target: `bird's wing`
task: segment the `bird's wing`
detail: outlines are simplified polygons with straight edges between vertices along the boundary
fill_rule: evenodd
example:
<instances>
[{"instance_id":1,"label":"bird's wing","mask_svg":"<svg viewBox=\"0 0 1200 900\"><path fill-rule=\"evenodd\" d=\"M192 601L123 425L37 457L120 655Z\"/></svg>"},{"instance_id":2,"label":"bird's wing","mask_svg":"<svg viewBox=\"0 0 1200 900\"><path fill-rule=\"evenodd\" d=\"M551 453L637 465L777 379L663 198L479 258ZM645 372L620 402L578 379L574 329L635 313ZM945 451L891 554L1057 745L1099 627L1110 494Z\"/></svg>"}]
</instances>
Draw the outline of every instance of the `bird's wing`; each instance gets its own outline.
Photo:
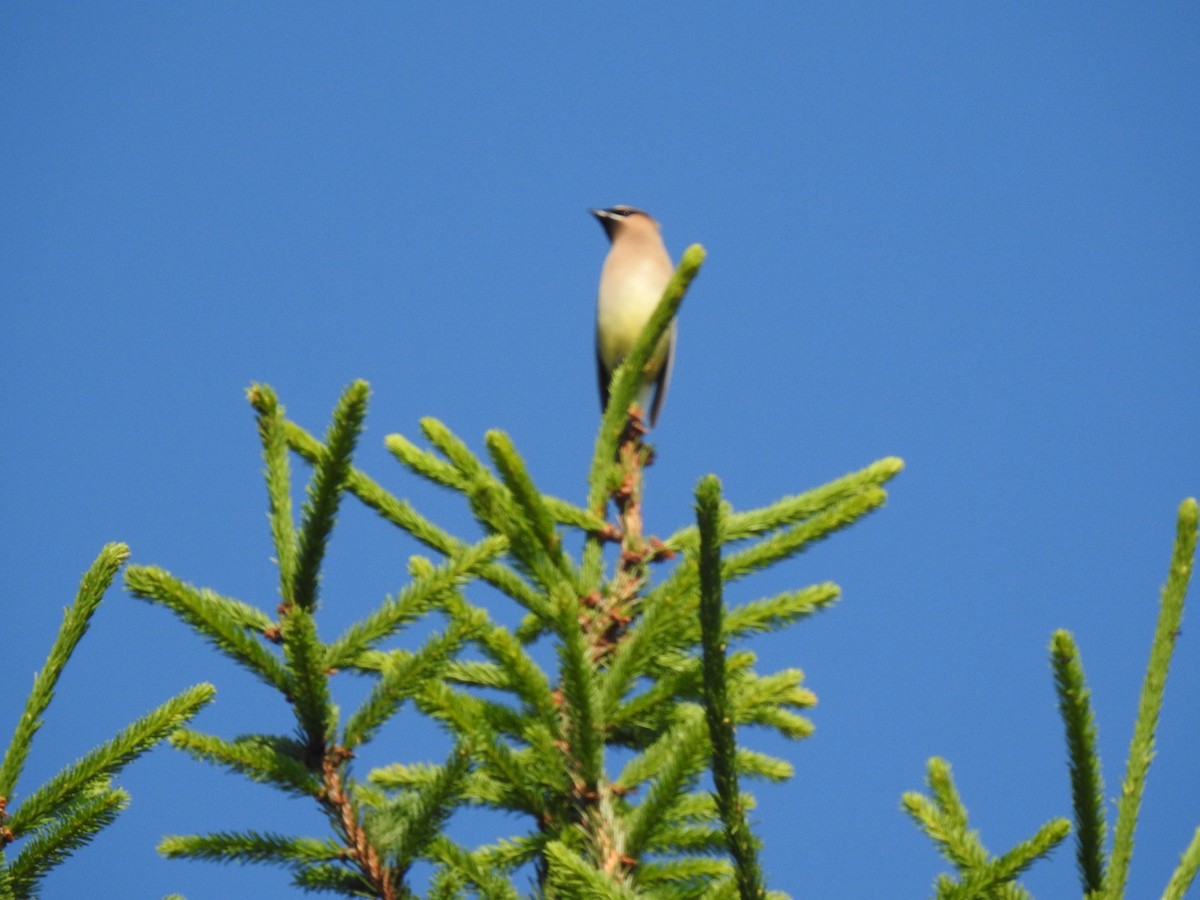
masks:
<instances>
[{"instance_id":1,"label":"bird's wing","mask_svg":"<svg viewBox=\"0 0 1200 900\"><path fill-rule=\"evenodd\" d=\"M596 341L596 357L598 381L602 414L607 408L609 398L611 375L612 373L606 370L600 345L600 336L597 330Z\"/></svg>"},{"instance_id":2,"label":"bird's wing","mask_svg":"<svg viewBox=\"0 0 1200 900\"><path fill-rule=\"evenodd\" d=\"M667 352L655 382L655 394L650 414L650 425L654 427L666 396L674 359L677 330L676 323L672 322Z\"/></svg>"}]
</instances>

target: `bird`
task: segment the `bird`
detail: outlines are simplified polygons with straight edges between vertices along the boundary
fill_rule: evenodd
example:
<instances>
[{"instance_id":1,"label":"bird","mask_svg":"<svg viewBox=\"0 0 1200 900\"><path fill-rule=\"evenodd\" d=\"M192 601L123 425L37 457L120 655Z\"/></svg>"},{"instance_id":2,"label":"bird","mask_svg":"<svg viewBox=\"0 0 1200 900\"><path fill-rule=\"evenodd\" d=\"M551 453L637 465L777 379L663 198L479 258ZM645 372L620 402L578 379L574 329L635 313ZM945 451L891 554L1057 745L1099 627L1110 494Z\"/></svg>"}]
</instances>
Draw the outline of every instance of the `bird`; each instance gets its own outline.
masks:
<instances>
[{"instance_id":1,"label":"bird","mask_svg":"<svg viewBox=\"0 0 1200 900\"><path fill-rule=\"evenodd\" d=\"M607 407L612 376L640 335L658 304L674 272L674 267L663 242L659 223L644 211L627 205L618 205L603 209L591 209L590 213L597 218L612 244L602 266L597 297L596 350L598 377L602 410ZM677 324L673 321L652 354L644 372L638 403L643 407L651 392L650 425L655 426L665 400L675 353Z\"/></svg>"}]
</instances>

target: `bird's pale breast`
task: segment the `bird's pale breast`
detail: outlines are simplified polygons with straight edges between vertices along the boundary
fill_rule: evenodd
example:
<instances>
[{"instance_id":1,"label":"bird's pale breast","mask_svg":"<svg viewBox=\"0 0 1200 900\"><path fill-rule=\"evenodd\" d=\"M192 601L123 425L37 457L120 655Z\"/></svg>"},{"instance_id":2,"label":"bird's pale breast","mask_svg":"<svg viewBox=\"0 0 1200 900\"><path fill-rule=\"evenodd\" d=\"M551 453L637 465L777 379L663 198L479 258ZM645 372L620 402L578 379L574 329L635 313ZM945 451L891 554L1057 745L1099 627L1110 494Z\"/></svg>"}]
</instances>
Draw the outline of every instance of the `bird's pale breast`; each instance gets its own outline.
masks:
<instances>
[{"instance_id":1,"label":"bird's pale breast","mask_svg":"<svg viewBox=\"0 0 1200 900\"><path fill-rule=\"evenodd\" d=\"M600 354L608 370L614 369L629 351L644 328L657 305L671 275L656 264L641 266L632 272L625 272L621 279L602 278L602 288L599 295L598 312L598 334ZM665 335L655 353L649 368L653 371L660 366L668 348L669 336Z\"/></svg>"}]
</instances>

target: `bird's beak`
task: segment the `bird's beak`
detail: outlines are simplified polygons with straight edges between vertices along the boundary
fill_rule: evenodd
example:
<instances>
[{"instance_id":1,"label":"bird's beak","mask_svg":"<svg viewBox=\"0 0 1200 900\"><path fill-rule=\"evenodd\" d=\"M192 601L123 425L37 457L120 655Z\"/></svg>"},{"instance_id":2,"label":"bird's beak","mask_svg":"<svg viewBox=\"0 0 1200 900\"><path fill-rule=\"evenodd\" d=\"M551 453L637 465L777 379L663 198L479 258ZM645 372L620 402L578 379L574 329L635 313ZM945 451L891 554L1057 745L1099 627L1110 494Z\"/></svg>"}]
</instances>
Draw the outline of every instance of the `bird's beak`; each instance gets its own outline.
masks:
<instances>
[{"instance_id":1,"label":"bird's beak","mask_svg":"<svg viewBox=\"0 0 1200 900\"><path fill-rule=\"evenodd\" d=\"M608 210L600 209L589 209L589 211L599 222L603 228L606 234L611 240L617 220Z\"/></svg>"}]
</instances>

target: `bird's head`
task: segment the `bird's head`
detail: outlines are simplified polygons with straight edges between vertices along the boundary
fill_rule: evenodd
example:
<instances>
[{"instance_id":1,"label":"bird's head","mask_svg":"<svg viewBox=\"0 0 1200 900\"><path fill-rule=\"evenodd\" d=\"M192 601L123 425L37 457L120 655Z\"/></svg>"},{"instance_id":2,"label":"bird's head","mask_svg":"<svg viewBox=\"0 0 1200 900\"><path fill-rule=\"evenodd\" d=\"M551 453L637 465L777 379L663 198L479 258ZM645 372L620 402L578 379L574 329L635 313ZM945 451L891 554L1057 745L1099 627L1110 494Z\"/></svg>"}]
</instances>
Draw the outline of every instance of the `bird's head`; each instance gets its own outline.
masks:
<instances>
[{"instance_id":1,"label":"bird's head","mask_svg":"<svg viewBox=\"0 0 1200 900\"><path fill-rule=\"evenodd\" d=\"M636 232L646 229L658 233L659 225L650 215L643 211L634 207L626 205L616 205L605 209L591 209L590 213L597 218L611 242L619 234Z\"/></svg>"}]
</instances>

